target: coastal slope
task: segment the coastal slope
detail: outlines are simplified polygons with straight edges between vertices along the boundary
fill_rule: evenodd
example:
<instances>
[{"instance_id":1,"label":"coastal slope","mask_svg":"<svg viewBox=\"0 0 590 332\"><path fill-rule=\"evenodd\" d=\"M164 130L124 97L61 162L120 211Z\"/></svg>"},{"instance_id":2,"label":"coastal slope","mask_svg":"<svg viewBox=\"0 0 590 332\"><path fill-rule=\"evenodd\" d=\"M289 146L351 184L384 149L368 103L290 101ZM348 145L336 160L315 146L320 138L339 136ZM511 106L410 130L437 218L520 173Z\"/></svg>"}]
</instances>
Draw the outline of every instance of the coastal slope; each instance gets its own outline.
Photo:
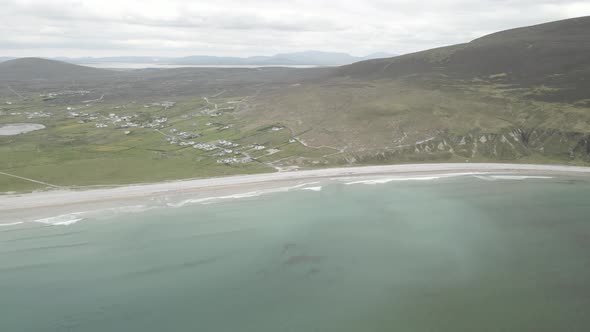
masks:
<instances>
[{"instance_id":1,"label":"coastal slope","mask_svg":"<svg viewBox=\"0 0 590 332\"><path fill-rule=\"evenodd\" d=\"M269 119L286 123L311 146L333 146L344 152L342 159L349 162L380 163L423 161L478 161L501 160L511 161L588 163L590 159L590 56L590 16L504 31L481 37L470 42L391 58L365 61L337 68L327 77L261 95L252 111L245 115L253 119Z\"/></svg>"},{"instance_id":2,"label":"coastal slope","mask_svg":"<svg viewBox=\"0 0 590 332\"><path fill-rule=\"evenodd\" d=\"M43 129L17 135L0 136L0 171L11 176L0 176L0 192L21 192L46 189L48 184L59 187L126 184L273 172L382 164L496 162L542 164L590 165L590 45L590 17L572 19L498 32L466 43L390 58L365 61L342 67L312 68L190 68L123 70L102 70L42 59L19 59L0 62L0 125L29 123Z\"/></svg>"},{"instance_id":3,"label":"coastal slope","mask_svg":"<svg viewBox=\"0 0 590 332\"><path fill-rule=\"evenodd\" d=\"M138 204L165 202L164 206L176 206L168 203L177 201L179 197L197 198L206 203L210 197L219 196L229 198L252 197L266 192L271 193L313 185L310 189L315 191L321 183L345 180L350 183L385 183L393 181L416 181L461 176L496 175L500 179L509 179L543 178L549 176L582 176L586 177L590 175L590 167L558 166L547 165L486 163L474 164L442 164L417 164L334 168L292 172L222 177L102 188L80 188L76 190L64 188L57 190L19 195L7 195L0 197L1 222L11 222L22 219L44 217L66 213L74 217L80 215L71 211L80 211L84 205L90 205L93 209L117 206L134 206Z\"/></svg>"}]
</instances>

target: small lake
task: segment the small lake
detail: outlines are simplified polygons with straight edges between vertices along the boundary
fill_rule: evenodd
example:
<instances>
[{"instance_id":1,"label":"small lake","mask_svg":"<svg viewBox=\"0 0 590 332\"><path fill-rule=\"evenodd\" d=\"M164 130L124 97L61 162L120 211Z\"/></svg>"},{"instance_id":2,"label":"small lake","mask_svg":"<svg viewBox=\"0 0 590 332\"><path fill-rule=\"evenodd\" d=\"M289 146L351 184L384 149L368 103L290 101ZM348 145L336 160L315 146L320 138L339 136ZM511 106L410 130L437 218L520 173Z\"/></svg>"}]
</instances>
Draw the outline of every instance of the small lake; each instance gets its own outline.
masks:
<instances>
[{"instance_id":1,"label":"small lake","mask_svg":"<svg viewBox=\"0 0 590 332\"><path fill-rule=\"evenodd\" d=\"M41 124L25 123L12 123L10 124L0 124L0 136L7 136L16 135L43 129L47 127Z\"/></svg>"}]
</instances>

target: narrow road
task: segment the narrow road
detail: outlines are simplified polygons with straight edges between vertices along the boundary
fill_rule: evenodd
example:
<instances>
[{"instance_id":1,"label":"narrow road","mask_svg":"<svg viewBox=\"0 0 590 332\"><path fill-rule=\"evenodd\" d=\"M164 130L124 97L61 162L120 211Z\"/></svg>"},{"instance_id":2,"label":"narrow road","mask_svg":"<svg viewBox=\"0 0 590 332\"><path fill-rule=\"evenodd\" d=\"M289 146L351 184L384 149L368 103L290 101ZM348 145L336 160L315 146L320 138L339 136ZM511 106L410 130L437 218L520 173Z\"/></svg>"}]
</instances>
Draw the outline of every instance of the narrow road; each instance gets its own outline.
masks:
<instances>
[{"instance_id":1,"label":"narrow road","mask_svg":"<svg viewBox=\"0 0 590 332\"><path fill-rule=\"evenodd\" d=\"M7 88L12 92L21 98L24 99L24 97L13 89L10 85L7 85Z\"/></svg>"},{"instance_id":2,"label":"narrow road","mask_svg":"<svg viewBox=\"0 0 590 332\"><path fill-rule=\"evenodd\" d=\"M292 137L304 146L308 148L315 149L321 149L325 148L332 149L340 152L337 153L343 153L345 149L344 148L340 148L329 146L321 145L323 146L313 146L309 145L298 137Z\"/></svg>"},{"instance_id":3,"label":"narrow road","mask_svg":"<svg viewBox=\"0 0 590 332\"><path fill-rule=\"evenodd\" d=\"M154 129L155 131L161 134L166 137L173 137L164 133L158 129Z\"/></svg>"},{"instance_id":4,"label":"narrow road","mask_svg":"<svg viewBox=\"0 0 590 332\"><path fill-rule=\"evenodd\" d=\"M218 105L215 103L210 102L208 98L207 97L203 97L203 98L208 104L213 105L214 105L215 110L219 109L218 108Z\"/></svg>"},{"instance_id":5,"label":"narrow road","mask_svg":"<svg viewBox=\"0 0 590 332\"><path fill-rule=\"evenodd\" d=\"M64 188L61 186L59 186L36 180L29 178L19 176L3 172L0 172L0 174L16 178L44 185L56 188Z\"/></svg>"},{"instance_id":6,"label":"narrow road","mask_svg":"<svg viewBox=\"0 0 590 332\"><path fill-rule=\"evenodd\" d=\"M105 95L103 93L100 98L91 100L84 101L81 103L89 103L103 101Z\"/></svg>"},{"instance_id":7,"label":"narrow road","mask_svg":"<svg viewBox=\"0 0 590 332\"><path fill-rule=\"evenodd\" d=\"M224 92L225 94L226 90L224 90L220 92L219 93L212 96L211 97L211 98L215 98L221 96Z\"/></svg>"}]
</instances>

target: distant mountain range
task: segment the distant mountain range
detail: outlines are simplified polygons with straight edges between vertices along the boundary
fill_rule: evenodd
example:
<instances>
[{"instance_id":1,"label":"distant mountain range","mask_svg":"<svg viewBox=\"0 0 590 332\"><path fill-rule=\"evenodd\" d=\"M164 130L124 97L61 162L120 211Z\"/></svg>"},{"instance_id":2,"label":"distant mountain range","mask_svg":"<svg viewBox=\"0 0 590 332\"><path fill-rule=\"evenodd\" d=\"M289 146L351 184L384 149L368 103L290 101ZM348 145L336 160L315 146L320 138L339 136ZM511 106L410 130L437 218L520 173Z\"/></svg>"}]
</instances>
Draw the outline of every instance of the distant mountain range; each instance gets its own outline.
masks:
<instances>
[{"instance_id":1,"label":"distant mountain range","mask_svg":"<svg viewBox=\"0 0 590 332\"><path fill-rule=\"evenodd\" d=\"M383 53L375 53L362 57L358 57L345 53L313 51L306 51L304 52L288 53L269 56L235 57L224 57L200 55L181 57L161 57L139 56L99 57L86 57L80 58L58 57L54 59L75 64L90 65L109 63L147 64L168 65L221 65L225 66L232 65L258 65L263 66L308 65L331 66L351 64L355 62L373 59L391 57L395 54ZM0 62L13 59L9 57L0 57Z\"/></svg>"},{"instance_id":2,"label":"distant mountain range","mask_svg":"<svg viewBox=\"0 0 590 332\"><path fill-rule=\"evenodd\" d=\"M288 53L269 56L235 57L224 57L201 55L175 58L173 57L154 57L136 56L114 57L92 58L59 58L59 60L77 64L121 63L137 63L167 65L259 65L263 66L274 65L321 65L328 66L349 64L360 61L394 56L393 54L381 53L376 53L362 57L357 57L344 53L325 52L315 51L305 51L307 52Z\"/></svg>"},{"instance_id":3,"label":"distant mountain range","mask_svg":"<svg viewBox=\"0 0 590 332\"><path fill-rule=\"evenodd\" d=\"M24 81L37 80L52 81L56 80L61 81L65 81L83 79L112 78L114 71L88 67L84 66L76 65L59 61L36 58L20 58L18 59L10 59L0 62L0 81Z\"/></svg>"}]
</instances>

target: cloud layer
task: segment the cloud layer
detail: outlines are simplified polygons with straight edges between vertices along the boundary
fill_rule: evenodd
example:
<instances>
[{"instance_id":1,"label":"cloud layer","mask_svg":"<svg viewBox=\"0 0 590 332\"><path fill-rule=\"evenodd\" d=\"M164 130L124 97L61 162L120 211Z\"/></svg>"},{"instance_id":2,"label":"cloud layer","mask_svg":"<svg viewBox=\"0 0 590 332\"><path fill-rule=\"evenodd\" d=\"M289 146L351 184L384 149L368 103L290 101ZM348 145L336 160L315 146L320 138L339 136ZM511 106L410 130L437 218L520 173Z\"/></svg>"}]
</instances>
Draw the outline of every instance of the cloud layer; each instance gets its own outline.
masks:
<instances>
[{"instance_id":1,"label":"cloud layer","mask_svg":"<svg viewBox=\"0 0 590 332\"><path fill-rule=\"evenodd\" d=\"M0 56L94 56L127 55L178 56L199 54L240 56L263 55L312 49L330 51L339 51L359 55L382 51L394 53L404 53L468 41L491 32L566 18L590 15L589 1L563 0L422 0L238 0L185 0L0 0Z\"/></svg>"}]
</instances>

